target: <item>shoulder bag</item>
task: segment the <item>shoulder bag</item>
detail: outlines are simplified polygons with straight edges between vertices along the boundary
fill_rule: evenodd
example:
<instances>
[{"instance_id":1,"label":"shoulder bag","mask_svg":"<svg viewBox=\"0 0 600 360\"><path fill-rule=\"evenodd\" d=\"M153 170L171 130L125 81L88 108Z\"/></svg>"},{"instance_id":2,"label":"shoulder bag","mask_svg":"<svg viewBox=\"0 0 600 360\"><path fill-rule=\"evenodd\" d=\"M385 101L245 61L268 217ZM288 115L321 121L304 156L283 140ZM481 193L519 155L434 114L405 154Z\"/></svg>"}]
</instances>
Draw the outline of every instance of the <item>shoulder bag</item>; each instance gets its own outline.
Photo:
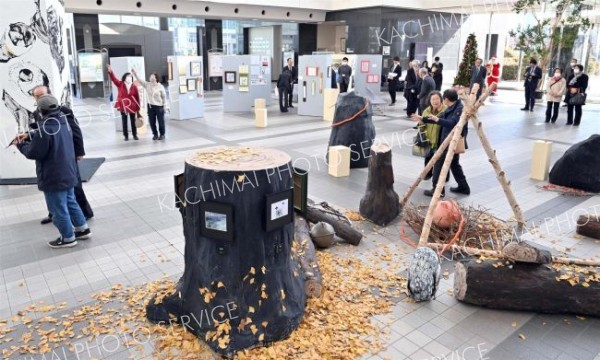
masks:
<instances>
[{"instance_id":1,"label":"shoulder bag","mask_svg":"<svg viewBox=\"0 0 600 360\"><path fill-rule=\"evenodd\" d=\"M578 106L585 105L586 98L586 94L584 93L579 92L575 94L572 94L569 99L569 104L571 105Z\"/></svg>"}]
</instances>

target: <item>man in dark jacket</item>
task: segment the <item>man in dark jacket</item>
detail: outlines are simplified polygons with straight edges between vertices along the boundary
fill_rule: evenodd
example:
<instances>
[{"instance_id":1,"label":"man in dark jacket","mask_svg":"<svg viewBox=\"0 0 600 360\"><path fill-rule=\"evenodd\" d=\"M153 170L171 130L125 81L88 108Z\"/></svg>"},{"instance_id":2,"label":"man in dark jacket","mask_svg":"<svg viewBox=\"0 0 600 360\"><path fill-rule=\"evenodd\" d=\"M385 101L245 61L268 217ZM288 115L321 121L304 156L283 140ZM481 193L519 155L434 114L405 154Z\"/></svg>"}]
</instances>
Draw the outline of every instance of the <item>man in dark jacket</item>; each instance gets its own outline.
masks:
<instances>
[{"instance_id":1,"label":"man in dark jacket","mask_svg":"<svg viewBox=\"0 0 600 360\"><path fill-rule=\"evenodd\" d=\"M538 85L539 81L542 77L542 72L541 68L537 64L537 60L532 58L530 61L530 66L526 68L525 75L524 85L525 89L525 98L526 102L525 107L520 110L533 112L535 101L536 92Z\"/></svg>"},{"instance_id":2,"label":"man in dark jacket","mask_svg":"<svg viewBox=\"0 0 600 360\"><path fill-rule=\"evenodd\" d=\"M279 104L281 112L288 112L288 95L292 90L292 74L286 67L280 75L278 79L277 85L279 96Z\"/></svg>"},{"instance_id":3,"label":"man in dark jacket","mask_svg":"<svg viewBox=\"0 0 600 360\"><path fill-rule=\"evenodd\" d=\"M432 76L435 82L436 86L435 90L440 91L442 86L443 78L443 63L440 62L440 58L435 56L434 61L434 62L432 66Z\"/></svg>"},{"instance_id":4,"label":"man in dark jacket","mask_svg":"<svg viewBox=\"0 0 600 360\"><path fill-rule=\"evenodd\" d=\"M485 81L487 73L487 69L481 65L482 63L482 58L477 58L473 67L471 71L470 88L472 88L474 84L479 84L479 89L476 96L478 100L485 86Z\"/></svg>"},{"instance_id":5,"label":"man in dark jacket","mask_svg":"<svg viewBox=\"0 0 600 360\"><path fill-rule=\"evenodd\" d=\"M17 136L11 144L16 144L20 152L28 158L36 161L36 170L38 189L44 192L47 205L53 216L53 222L60 232L60 237L48 243L51 248L66 248L75 246L78 239L82 240L87 239L91 236L91 232L83 214L75 199L73 187L77 184L77 168L71 131L65 115L61 113L58 100L51 95L42 95L36 102L42 118L37 124L38 128L27 133Z\"/></svg>"},{"instance_id":6,"label":"man in dark jacket","mask_svg":"<svg viewBox=\"0 0 600 360\"><path fill-rule=\"evenodd\" d=\"M340 87L340 93L346 93L349 85L352 74L352 69L348 64L348 59L349 58L345 57L342 60L342 64L339 66L338 71L338 80Z\"/></svg>"},{"instance_id":7,"label":"man in dark jacket","mask_svg":"<svg viewBox=\"0 0 600 360\"><path fill-rule=\"evenodd\" d=\"M428 102L429 94L435 90L436 86L435 82L428 72L427 68L421 68L419 71L419 76L421 79L421 86L420 91L417 97L419 100L420 114L422 114L426 107L429 106Z\"/></svg>"},{"instance_id":8,"label":"man in dark jacket","mask_svg":"<svg viewBox=\"0 0 600 360\"><path fill-rule=\"evenodd\" d=\"M75 156L77 161L81 160L85 155L84 145L82 133L77 120L74 115L71 109L65 106L61 106L61 112L66 116L73 138ZM74 189L76 200L84 214L86 220L92 218L94 214L83 189L78 166L77 171L78 182ZM48 87L41 85L33 88L33 96L36 101L43 95L50 94ZM41 121L41 115L39 109L33 112L36 123L30 125L31 128L35 128L37 122ZM41 220L41 224L46 224L52 222L52 215L50 212L47 217Z\"/></svg>"},{"instance_id":9,"label":"man in dark jacket","mask_svg":"<svg viewBox=\"0 0 600 360\"><path fill-rule=\"evenodd\" d=\"M448 107L439 117L435 116L429 116L421 119L426 123L436 123L442 126L440 138L438 144L442 143L458 123L463 110L463 105L455 89L449 89L443 92L443 103ZM453 176L458 183L458 187L452 187L449 191L470 195L470 189L459 161L460 155L455 153L452 160L450 167ZM433 196L447 152L447 149L434 166L432 184L434 189L423 192L427 196ZM465 148L468 129L466 123L463 129L461 135L465 140ZM445 196L445 187L441 194L441 198Z\"/></svg>"},{"instance_id":10,"label":"man in dark jacket","mask_svg":"<svg viewBox=\"0 0 600 360\"><path fill-rule=\"evenodd\" d=\"M402 68L400 65L400 60L398 56L394 57L392 66L389 72L387 77L388 81L388 91L390 95L391 99L390 106L394 106L396 102L396 95L398 84L398 82L402 72Z\"/></svg>"},{"instance_id":11,"label":"man in dark jacket","mask_svg":"<svg viewBox=\"0 0 600 360\"><path fill-rule=\"evenodd\" d=\"M415 89L420 89L420 84L417 84L419 79L418 74L418 68L419 64L418 60L414 60L409 63L408 69L406 73L405 80L404 96L407 101L407 109L406 107L407 115L410 116L416 112L415 103L416 96ZM416 103L418 107L418 99Z\"/></svg>"},{"instance_id":12,"label":"man in dark jacket","mask_svg":"<svg viewBox=\"0 0 600 360\"><path fill-rule=\"evenodd\" d=\"M288 58L287 60L287 64L284 70L287 69L290 71L291 75L291 86L292 90L288 92L287 103L287 107L292 108L293 108L292 99L293 101L293 85L298 82L297 81L297 69L294 65L294 62L292 58Z\"/></svg>"}]
</instances>

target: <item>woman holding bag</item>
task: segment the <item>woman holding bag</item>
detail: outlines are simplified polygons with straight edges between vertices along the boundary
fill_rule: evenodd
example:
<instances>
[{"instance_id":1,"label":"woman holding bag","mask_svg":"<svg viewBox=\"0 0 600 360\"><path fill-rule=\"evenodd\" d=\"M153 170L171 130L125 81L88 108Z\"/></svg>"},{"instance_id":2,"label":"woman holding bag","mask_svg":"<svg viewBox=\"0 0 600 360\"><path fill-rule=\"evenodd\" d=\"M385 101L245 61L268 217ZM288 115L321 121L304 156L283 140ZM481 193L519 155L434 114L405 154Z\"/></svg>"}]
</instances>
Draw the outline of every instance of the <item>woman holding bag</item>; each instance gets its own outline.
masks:
<instances>
[{"instance_id":1,"label":"woman holding bag","mask_svg":"<svg viewBox=\"0 0 600 360\"><path fill-rule=\"evenodd\" d=\"M577 64L573 69L573 75L568 79L567 86L569 93L569 102L567 108L567 125L579 126L582 114L582 106L585 105L585 92L587 88L589 79L587 75L583 73L583 65ZM573 109L575 112L575 117L573 120Z\"/></svg>"},{"instance_id":2,"label":"woman holding bag","mask_svg":"<svg viewBox=\"0 0 600 360\"><path fill-rule=\"evenodd\" d=\"M150 125L153 135L153 140L165 140L165 126L164 117L165 111L169 112L169 109L166 92L164 86L158 82L158 74L154 72L150 74L150 82L147 82L139 78L135 69L131 69L135 79L145 88L148 105L148 116ZM158 130L156 125L158 120Z\"/></svg>"},{"instance_id":3,"label":"woman holding bag","mask_svg":"<svg viewBox=\"0 0 600 360\"><path fill-rule=\"evenodd\" d=\"M545 122L554 124L557 119L559 110L560 103L565 92L566 88L566 81L562 75L562 69L558 68L554 68L554 76L550 78L546 85L546 94L547 106Z\"/></svg>"},{"instance_id":4,"label":"woman holding bag","mask_svg":"<svg viewBox=\"0 0 600 360\"><path fill-rule=\"evenodd\" d=\"M441 125L434 123L427 123L423 122L423 118L427 118L430 116L438 116L446 110L446 107L443 103L442 96L439 91L434 91L430 93L428 101L429 106L424 109L422 116L414 114L413 118L420 120L418 126L420 134L423 134L430 147L430 151L425 157L424 162L426 166L433 156L439 145L439 141L441 130ZM433 175L433 167L426 176L424 180L429 180Z\"/></svg>"},{"instance_id":5,"label":"woman holding bag","mask_svg":"<svg viewBox=\"0 0 600 360\"><path fill-rule=\"evenodd\" d=\"M107 64L108 72L112 82L117 87L118 91L117 99L115 103L114 107L119 110L121 114L124 139L125 141L129 141L128 132L127 117L129 117L131 125L133 138L135 140L139 140L137 136L136 119L136 115L140 109L139 100L139 95L137 87L133 82L133 79L131 73L127 72L123 74L120 81L114 74L110 64Z\"/></svg>"}]
</instances>

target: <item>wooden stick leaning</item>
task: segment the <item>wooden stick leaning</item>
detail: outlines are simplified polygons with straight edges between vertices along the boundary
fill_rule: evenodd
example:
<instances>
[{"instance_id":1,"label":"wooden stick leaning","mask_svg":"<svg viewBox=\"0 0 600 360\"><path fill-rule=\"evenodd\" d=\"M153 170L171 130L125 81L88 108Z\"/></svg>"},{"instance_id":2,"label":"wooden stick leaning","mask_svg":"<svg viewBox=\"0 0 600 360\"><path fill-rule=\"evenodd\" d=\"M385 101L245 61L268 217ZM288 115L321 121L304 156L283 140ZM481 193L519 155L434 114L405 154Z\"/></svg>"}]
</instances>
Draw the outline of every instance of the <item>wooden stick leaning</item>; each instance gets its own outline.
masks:
<instances>
[{"instance_id":1,"label":"wooden stick leaning","mask_svg":"<svg viewBox=\"0 0 600 360\"><path fill-rule=\"evenodd\" d=\"M455 251L462 253L462 254L471 256L476 255L480 255L492 257L497 257L503 259L508 259L501 251L497 250L488 250L457 245L453 245L448 249ZM596 261L588 259L580 259L560 257L554 257L553 255L552 260L553 263L557 263L570 265L591 266L600 266L600 261ZM432 243L428 243L424 245L436 250L442 250L446 244Z\"/></svg>"},{"instance_id":2,"label":"wooden stick leaning","mask_svg":"<svg viewBox=\"0 0 600 360\"><path fill-rule=\"evenodd\" d=\"M506 178L505 173L500 164L496 156L495 150L493 150L483 130L482 125L477 116L475 115L470 118L477 132L478 136L491 164L495 171L499 182L502 187L508 201L512 209L518 224L517 228L519 232L522 231L525 221L521 209L511 188L510 183Z\"/></svg>"},{"instance_id":3,"label":"wooden stick leaning","mask_svg":"<svg viewBox=\"0 0 600 360\"><path fill-rule=\"evenodd\" d=\"M438 148L431 159L427 164L418 177L409 187L401 202L400 207L400 212L402 212L415 189L417 188L421 181L423 181L425 177L433 167L438 160L449 145L455 131L453 128L451 132Z\"/></svg>"},{"instance_id":4,"label":"wooden stick leaning","mask_svg":"<svg viewBox=\"0 0 600 360\"><path fill-rule=\"evenodd\" d=\"M452 139L449 145L446 157L443 164L439 177L439 179L446 179L458 142L462 134L462 130L467 123L469 116L473 116L489 95L492 88L488 88L487 92L481 97L479 101L476 101L476 95L479 88L479 84L475 84L471 89L470 97L465 102L461 116L456 126L454 127L455 131L452 135ZM437 184L428 209L418 245L418 247L427 246L429 235L433 217L433 213L438 202L443 189L445 186L445 181L441 180Z\"/></svg>"}]
</instances>

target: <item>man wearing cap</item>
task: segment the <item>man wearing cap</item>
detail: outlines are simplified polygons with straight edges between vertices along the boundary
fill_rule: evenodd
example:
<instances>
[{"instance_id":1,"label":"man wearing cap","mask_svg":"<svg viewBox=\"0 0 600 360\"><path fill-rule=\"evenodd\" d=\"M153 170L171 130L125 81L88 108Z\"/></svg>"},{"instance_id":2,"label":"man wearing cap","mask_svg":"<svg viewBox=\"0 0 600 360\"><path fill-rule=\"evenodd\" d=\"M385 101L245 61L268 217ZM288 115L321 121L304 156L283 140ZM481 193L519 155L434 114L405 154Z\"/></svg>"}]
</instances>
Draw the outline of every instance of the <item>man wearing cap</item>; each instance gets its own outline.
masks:
<instances>
[{"instance_id":1,"label":"man wearing cap","mask_svg":"<svg viewBox=\"0 0 600 360\"><path fill-rule=\"evenodd\" d=\"M60 232L60 237L48 243L51 248L66 248L75 246L78 240L85 240L91 236L91 232L80 208L75 199L74 188L77 183L77 167L74 150L73 137L65 115L61 112L59 102L54 96L48 94L40 96L37 100L37 106L42 118L38 123L38 128L27 133L17 136L11 144L16 144L20 152L28 158L36 161L36 170L38 189L43 191L48 208L53 217L53 222Z\"/></svg>"},{"instance_id":2,"label":"man wearing cap","mask_svg":"<svg viewBox=\"0 0 600 360\"><path fill-rule=\"evenodd\" d=\"M77 161L81 160L85 155L84 145L82 133L77 120L72 110L65 106L61 106L60 111L65 115L73 137L74 151ZM74 189L76 200L85 216L86 220L93 218L94 214L83 189L81 180L78 170L78 183ZM36 101L42 96L50 93L48 87L41 85L33 88L33 96ZM36 122L29 126L36 129L37 123L41 121L42 117L38 108L33 113ZM52 223L52 214L49 212L47 217L46 217L41 220L41 224Z\"/></svg>"}]
</instances>

